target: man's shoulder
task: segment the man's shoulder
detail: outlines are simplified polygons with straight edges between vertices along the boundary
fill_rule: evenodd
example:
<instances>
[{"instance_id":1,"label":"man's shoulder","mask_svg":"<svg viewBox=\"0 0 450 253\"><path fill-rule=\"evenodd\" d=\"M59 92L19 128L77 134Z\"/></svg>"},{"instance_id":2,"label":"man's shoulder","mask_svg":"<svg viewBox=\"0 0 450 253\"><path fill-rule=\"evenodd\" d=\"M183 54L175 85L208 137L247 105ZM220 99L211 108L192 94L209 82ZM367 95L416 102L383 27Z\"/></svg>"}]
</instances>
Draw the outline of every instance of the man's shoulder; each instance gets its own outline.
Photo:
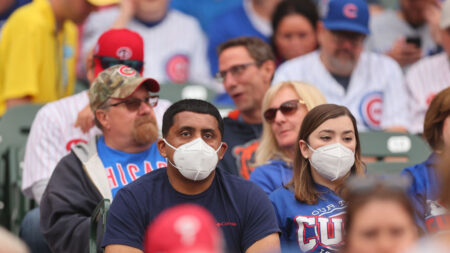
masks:
<instances>
[{"instance_id":1,"label":"man's shoulder","mask_svg":"<svg viewBox=\"0 0 450 253\"><path fill-rule=\"evenodd\" d=\"M402 73L400 66L395 60L390 57L380 53L373 52L367 50L363 51L360 57L361 62L358 64L362 65L365 70L367 66L371 66L370 70L385 71L397 71L401 73Z\"/></svg>"},{"instance_id":2,"label":"man's shoulder","mask_svg":"<svg viewBox=\"0 0 450 253\"><path fill-rule=\"evenodd\" d=\"M37 115L44 117L51 118L58 117L58 114L67 114L69 109L81 110L83 108L88 104L88 100L87 91L83 91L74 95L57 100L46 104L39 110ZM72 115L75 116L77 115Z\"/></svg>"},{"instance_id":3,"label":"man's shoulder","mask_svg":"<svg viewBox=\"0 0 450 253\"><path fill-rule=\"evenodd\" d=\"M426 70L427 71L422 73L442 72L444 69L448 71L448 69L444 67L448 66L448 58L446 53L444 52L443 52L438 54L430 56L425 57L420 60L411 66L407 72L407 76L411 74L412 74Z\"/></svg>"},{"instance_id":4,"label":"man's shoulder","mask_svg":"<svg viewBox=\"0 0 450 253\"><path fill-rule=\"evenodd\" d=\"M305 65L307 66L311 66L311 63L317 62L319 58L319 51L317 50L314 51L309 53L301 56L296 57L290 60L285 61L279 68L281 69L288 68L296 68L296 67Z\"/></svg>"},{"instance_id":5,"label":"man's shoulder","mask_svg":"<svg viewBox=\"0 0 450 253\"><path fill-rule=\"evenodd\" d=\"M198 21L192 16L184 13L175 9L171 8L168 13L167 16L167 18L177 23L181 23L186 26L193 26L198 27L200 26Z\"/></svg>"}]
</instances>

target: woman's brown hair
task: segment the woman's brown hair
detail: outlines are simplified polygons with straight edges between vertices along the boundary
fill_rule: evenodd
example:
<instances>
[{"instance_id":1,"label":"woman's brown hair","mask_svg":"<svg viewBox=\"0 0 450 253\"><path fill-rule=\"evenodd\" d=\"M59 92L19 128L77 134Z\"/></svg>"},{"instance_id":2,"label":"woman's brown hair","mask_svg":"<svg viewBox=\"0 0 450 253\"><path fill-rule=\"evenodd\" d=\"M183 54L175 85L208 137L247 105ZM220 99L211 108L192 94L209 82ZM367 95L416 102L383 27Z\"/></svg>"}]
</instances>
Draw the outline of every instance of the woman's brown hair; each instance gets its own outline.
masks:
<instances>
[{"instance_id":1,"label":"woman's brown hair","mask_svg":"<svg viewBox=\"0 0 450 253\"><path fill-rule=\"evenodd\" d=\"M443 124L445 120L450 114L450 86L440 92L433 98L427 111L425 116L424 123L424 131L423 135L431 147L434 151L443 149L443 142L442 138Z\"/></svg>"},{"instance_id":2,"label":"woman's brown hair","mask_svg":"<svg viewBox=\"0 0 450 253\"><path fill-rule=\"evenodd\" d=\"M355 162L351 169L350 175L363 175L365 170L361 158L361 152L359 136L355 118L346 107L333 104L324 104L316 107L307 113L300 128L300 132L297 139L297 144L301 139L308 143L310 134L327 120L345 116L349 117L352 123L354 130L356 142L355 155ZM293 168L293 177L289 184L285 187L289 188L293 188L296 200L310 204L316 204L321 193L316 191L311 171L311 166L308 160L301 153L299 145L297 145ZM338 180L337 193L339 196L343 188L343 184L347 176Z\"/></svg>"}]
</instances>

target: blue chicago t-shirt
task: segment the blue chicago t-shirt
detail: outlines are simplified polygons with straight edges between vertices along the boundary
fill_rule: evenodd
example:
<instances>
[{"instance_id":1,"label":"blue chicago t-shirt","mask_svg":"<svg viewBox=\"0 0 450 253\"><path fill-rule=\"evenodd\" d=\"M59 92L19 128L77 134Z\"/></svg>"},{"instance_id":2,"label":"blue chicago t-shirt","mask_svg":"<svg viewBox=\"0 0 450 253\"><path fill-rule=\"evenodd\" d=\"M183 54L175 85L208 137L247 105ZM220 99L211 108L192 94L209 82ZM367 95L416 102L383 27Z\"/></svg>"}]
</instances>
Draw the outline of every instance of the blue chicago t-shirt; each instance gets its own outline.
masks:
<instances>
[{"instance_id":1,"label":"blue chicago t-shirt","mask_svg":"<svg viewBox=\"0 0 450 253\"><path fill-rule=\"evenodd\" d=\"M127 153L108 147L105 143L104 137L102 135L97 142L98 154L106 170L107 176L112 193L113 199L119 189L143 175L156 169L166 167L166 159L159 152L157 148L156 142L146 151L138 153Z\"/></svg>"},{"instance_id":2,"label":"blue chicago t-shirt","mask_svg":"<svg viewBox=\"0 0 450 253\"><path fill-rule=\"evenodd\" d=\"M331 190L323 185L315 184L316 190L321 194L316 205L310 205L296 200L292 191L283 187L276 190L269 196L275 209L281 233L280 239L283 249L294 247L298 248L303 252L318 252L323 253L338 252L343 243L344 222L345 210L346 206L344 201Z\"/></svg>"}]
</instances>

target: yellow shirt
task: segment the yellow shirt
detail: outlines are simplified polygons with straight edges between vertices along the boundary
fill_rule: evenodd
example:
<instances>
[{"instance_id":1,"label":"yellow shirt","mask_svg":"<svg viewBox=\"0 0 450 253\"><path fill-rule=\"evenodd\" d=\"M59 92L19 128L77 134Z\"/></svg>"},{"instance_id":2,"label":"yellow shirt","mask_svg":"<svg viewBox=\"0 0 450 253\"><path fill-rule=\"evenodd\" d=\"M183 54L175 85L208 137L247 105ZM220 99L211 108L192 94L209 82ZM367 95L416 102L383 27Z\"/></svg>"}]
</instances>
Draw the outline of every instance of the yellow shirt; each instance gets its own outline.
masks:
<instances>
[{"instance_id":1,"label":"yellow shirt","mask_svg":"<svg viewBox=\"0 0 450 253\"><path fill-rule=\"evenodd\" d=\"M2 35L0 41L0 116L5 112L6 108L5 102L7 99L31 96L33 103L46 103L73 94L75 79L75 64L77 44L77 28L72 22L66 21L58 35L55 31L56 27L55 19L50 4L48 0L34 0L33 2L18 9L7 21L3 27Z\"/></svg>"}]
</instances>

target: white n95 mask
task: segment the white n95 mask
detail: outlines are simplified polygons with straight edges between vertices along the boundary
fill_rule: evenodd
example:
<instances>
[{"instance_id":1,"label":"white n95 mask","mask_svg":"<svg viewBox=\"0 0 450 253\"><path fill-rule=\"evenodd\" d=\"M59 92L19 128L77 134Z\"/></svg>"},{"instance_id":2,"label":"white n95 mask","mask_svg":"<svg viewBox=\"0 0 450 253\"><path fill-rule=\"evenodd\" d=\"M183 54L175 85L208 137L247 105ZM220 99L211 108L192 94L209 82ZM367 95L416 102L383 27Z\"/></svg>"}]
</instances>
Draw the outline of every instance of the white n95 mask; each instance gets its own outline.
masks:
<instances>
[{"instance_id":1,"label":"white n95 mask","mask_svg":"<svg viewBox=\"0 0 450 253\"><path fill-rule=\"evenodd\" d=\"M333 144L327 145L314 149L307 144L309 148L313 153L310 159L310 163L319 174L324 177L332 181L334 181L344 176L349 172L355 161L354 154L352 150L338 143Z\"/></svg>"},{"instance_id":2,"label":"white n95 mask","mask_svg":"<svg viewBox=\"0 0 450 253\"><path fill-rule=\"evenodd\" d=\"M211 172L215 169L218 162L218 158L217 153L221 147L222 143L216 151L210 146L204 142L202 138L198 138L182 145L177 148L174 147L170 144L164 139L163 140L168 146L175 150L173 158L174 164L168 159L167 159L170 164L179 170L180 173L186 178L195 181L203 180L209 176Z\"/></svg>"}]
</instances>

